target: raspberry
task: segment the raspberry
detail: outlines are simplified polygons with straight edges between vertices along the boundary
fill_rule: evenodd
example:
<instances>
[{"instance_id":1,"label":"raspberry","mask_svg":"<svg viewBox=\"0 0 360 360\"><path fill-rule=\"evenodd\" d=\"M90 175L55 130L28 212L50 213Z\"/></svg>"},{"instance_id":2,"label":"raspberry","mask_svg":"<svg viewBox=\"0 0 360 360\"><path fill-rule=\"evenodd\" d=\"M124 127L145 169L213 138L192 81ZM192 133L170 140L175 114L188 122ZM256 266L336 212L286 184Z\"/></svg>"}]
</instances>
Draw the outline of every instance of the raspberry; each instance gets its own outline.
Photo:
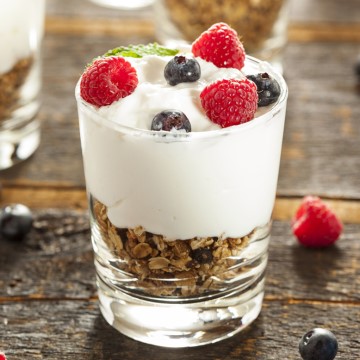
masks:
<instances>
[{"instance_id":1,"label":"raspberry","mask_svg":"<svg viewBox=\"0 0 360 360\"><path fill-rule=\"evenodd\" d=\"M86 70L82 76L80 86L80 94L85 101L96 106L102 106L109 105L114 102L131 94L135 89L138 83L136 71L131 65L131 64L122 57L108 57L95 60Z\"/></svg>"},{"instance_id":2,"label":"raspberry","mask_svg":"<svg viewBox=\"0 0 360 360\"><path fill-rule=\"evenodd\" d=\"M343 229L343 226L340 220L336 215L319 197L313 196L305 196L292 221L292 229L299 242L304 245L310 247L325 247L334 243L339 237Z\"/></svg>"},{"instance_id":3,"label":"raspberry","mask_svg":"<svg viewBox=\"0 0 360 360\"><path fill-rule=\"evenodd\" d=\"M256 84L245 78L241 80L229 79L219 80L205 87L200 95L201 104L204 109L206 114L213 122L218 124L222 127L227 127L244 123L254 118L254 115L257 109L258 96Z\"/></svg>"},{"instance_id":4,"label":"raspberry","mask_svg":"<svg viewBox=\"0 0 360 360\"><path fill-rule=\"evenodd\" d=\"M5 354L1 352L0 353L0 360L7 360Z\"/></svg>"},{"instance_id":5,"label":"raspberry","mask_svg":"<svg viewBox=\"0 0 360 360\"><path fill-rule=\"evenodd\" d=\"M217 67L228 68L236 68L241 70L244 65L245 57L245 51L243 45L239 39L237 32L225 23L218 23L213 25L206 31L201 34L192 44L192 53L207 61L214 63Z\"/></svg>"}]
</instances>

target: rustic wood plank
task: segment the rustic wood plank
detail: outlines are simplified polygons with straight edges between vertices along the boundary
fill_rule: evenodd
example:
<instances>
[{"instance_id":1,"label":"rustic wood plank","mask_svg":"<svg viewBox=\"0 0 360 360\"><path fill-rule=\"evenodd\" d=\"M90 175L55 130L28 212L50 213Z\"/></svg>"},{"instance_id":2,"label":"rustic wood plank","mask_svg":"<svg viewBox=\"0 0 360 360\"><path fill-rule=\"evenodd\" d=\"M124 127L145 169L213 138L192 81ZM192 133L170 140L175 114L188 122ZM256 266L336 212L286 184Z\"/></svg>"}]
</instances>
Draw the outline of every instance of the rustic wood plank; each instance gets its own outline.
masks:
<instances>
[{"instance_id":1,"label":"rustic wood plank","mask_svg":"<svg viewBox=\"0 0 360 360\"><path fill-rule=\"evenodd\" d=\"M323 201L327 203L331 207L344 223L360 224L360 202L355 200L329 199L322 197ZM301 196L297 198L292 198L277 196L275 203L273 214L273 218L276 220L283 220L283 221L292 219L302 200Z\"/></svg>"},{"instance_id":2,"label":"rustic wood plank","mask_svg":"<svg viewBox=\"0 0 360 360\"><path fill-rule=\"evenodd\" d=\"M360 199L360 193L360 121L359 95L356 89L356 79L354 75L354 64L358 55L358 48L352 44L336 43L330 44L318 43L289 45L284 60L285 75L289 88L289 97L285 129L284 142L278 188L279 195L286 196L295 194L302 195L313 193L330 197Z\"/></svg>"},{"instance_id":3,"label":"rustic wood plank","mask_svg":"<svg viewBox=\"0 0 360 360\"><path fill-rule=\"evenodd\" d=\"M13 298L40 298L55 297L60 299L69 297L90 298L95 295L93 256L89 233L89 224L86 212L66 212L55 210L44 210L36 215L31 235L23 243L4 241L0 241L0 274L0 298L8 297Z\"/></svg>"},{"instance_id":4,"label":"rustic wood plank","mask_svg":"<svg viewBox=\"0 0 360 360\"><path fill-rule=\"evenodd\" d=\"M67 187L40 185L34 186L28 185L11 186L3 188L0 195L0 206L4 206L13 203L24 203L29 207L33 209L54 208L58 208L87 209L87 199L85 189L76 188L67 186Z\"/></svg>"},{"instance_id":5,"label":"rustic wood plank","mask_svg":"<svg viewBox=\"0 0 360 360\"><path fill-rule=\"evenodd\" d=\"M108 36L133 36L134 34L145 37L155 37L155 28L153 22L148 19L125 18L121 19L117 18L113 19L105 18L91 18L75 17L67 18L56 16L48 16L46 20L46 29L47 33L56 34L73 34L80 35L84 34L97 36L101 35ZM350 42L360 42L360 24L354 23L335 24L331 22L316 23L306 22L290 22L288 30L288 36L289 42L307 42L322 41L333 42L337 41Z\"/></svg>"},{"instance_id":6,"label":"rustic wood plank","mask_svg":"<svg viewBox=\"0 0 360 360\"><path fill-rule=\"evenodd\" d=\"M154 37L154 26L152 21L148 19L125 18L121 19L117 18L113 19L105 18L101 18L97 19L91 18L75 17L67 18L56 16L48 16L46 19L46 30L48 33L63 34L67 35L72 34L80 35L82 34L98 36L100 35L111 36L134 36L134 34L145 37Z\"/></svg>"},{"instance_id":7,"label":"rustic wood plank","mask_svg":"<svg viewBox=\"0 0 360 360\"><path fill-rule=\"evenodd\" d=\"M354 62L358 55L358 48L351 43L332 43L321 42L289 44L286 50L284 59L285 75L290 91L278 191L280 197L299 197L309 193L318 194L329 198L352 199L360 199L360 141L359 143L360 124L357 120L360 116L359 99L353 69ZM44 75L43 104L39 116L42 121L43 136L40 147L31 159L8 170L1 172L0 180L4 185L21 184L40 184L50 183L54 186L66 184L70 187L83 188L84 183L74 90L75 84L85 64L96 54L100 54L113 47L122 44L153 41L151 37L146 38L137 35L121 37L84 35L72 36L51 34L45 37L44 52Z\"/></svg>"},{"instance_id":8,"label":"rustic wood plank","mask_svg":"<svg viewBox=\"0 0 360 360\"><path fill-rule=\"evenodd\" d=\"M307 23L332 22L333 24L340 23L344 24L359 23L360 17L360 8L358 0L348 0L344 1L330 0L319 0L315 1L311 0L304 0L300 1L296 0L290 0L290 21L292 22Z\"/></svg>"},{"instance_id":9,"label":"rustic wood plank","mask_svg":"<svg viewBox=\"0 0 360 360\"><path fill-rule=\"evenodd\" d=\"M327 22L349 24L358 23L360 18L360 8L358 0L348 0L344 1L332 0L318 0L315 2L312 0L289 0L290 6L289 5L290 12L289 13L290 23L312 23ZM47 0L47 12L48 16L60 16L66 18L82 17L83 18L98 19L102 18L111 19L131 19L148 20L153 18L153 11L151 7L147 7L139 10L131 11L111 9L94 4L88 0L74 3L72 0Z\"/></svg>"},{"instance_id":10,"label":"rustic wood plank","mask_svg":"<svg viewBox=\"0 0 360 360\"><path fill-rule=\"evenodd\" d=\"M9 185L3 188L0 194L0 207L13 203L24 203L32 209L42 209L46 208L63 209L88 209L86 192L84 188L78 188L65 185L62 186L43 183L36 183L32 185L25 180L22 183L18 181L16 185ZM322 198L337 214L344 223L360 224L360 202L355 200L331 199ZM273 220L280 220L284 221L291 220L300 204L302 197L287 197L277 196L274 207L273 216Z\"/></svg>"},{"instance_id":11,"label":"rustic wood plank","mask_svg":"<svg viewBox=\"0 0 360 360\"><path fill-rule=\"evenodd\" d=\"M274 222L272 232L272 241L270 247L270 254L267 281L266 298L285 299L331 302L353 302L360 305L360 227L356 225L346 224L341 238L335 246L324 249L309 249L299 245L292 234L289 222Z\"/></svg>"},{"instance_id":12,"label":"rustic wood plank","mask_svg":"<svg viewBox=\"0 0 360 360\"><path fill-rule=\"evenodd\" d=\"M13 243L6 241L0 241L0 301L39 299L93 298L96 294L94 282L94 271L87 215L86 211L47 210L35 211L36 219L31 235L22 243ZM274 222L267 278L266 297L270 300L295 300L345 302L360 303L360 225L346 225L342 239L333 247L323 250L309 250L299 245L292 235L289 222Z\"/></svg>"},{"instance_id":13,"label":"rustic wood plank","mask_svg":"<svg viewBox=\"0 0 360 360\"><path fill-rule=\"evenodd\" d=\"M248 329L232 338L218 343L197 348L179 349L170 349L151 346L137 342L122 335L107 324L102 318L95 301L34 301L19 303L3 303L0 307L0 318L4 319L0 331L0 347L11 360L36 359L92 360L97 359L103 360L118 359L130 360L145 359L170 360L203 360L207 359L222 360L275 360L280 359L299 360L298 343L303 334L314 327L323 327L331 329L337 337L339 344L338 359L358 360L360 356L360 347L357 334L359 327L359 306L338 304L294 303L275 301L266 301L259 317Z\"/></svg>"},{"instance_id":14,"label":"rustic wood plank","mask_svg":"<svg viewBox=\"0 0 360 360\"><path fill-rule=\"evenodd\" d=\"M289 42L315 42L319 41L334 42L360 42L360 23L335 23L327 21L329 22L318 23L304 22L290 22L288 29L288 38Z\"/></svg>"}]
</instances>

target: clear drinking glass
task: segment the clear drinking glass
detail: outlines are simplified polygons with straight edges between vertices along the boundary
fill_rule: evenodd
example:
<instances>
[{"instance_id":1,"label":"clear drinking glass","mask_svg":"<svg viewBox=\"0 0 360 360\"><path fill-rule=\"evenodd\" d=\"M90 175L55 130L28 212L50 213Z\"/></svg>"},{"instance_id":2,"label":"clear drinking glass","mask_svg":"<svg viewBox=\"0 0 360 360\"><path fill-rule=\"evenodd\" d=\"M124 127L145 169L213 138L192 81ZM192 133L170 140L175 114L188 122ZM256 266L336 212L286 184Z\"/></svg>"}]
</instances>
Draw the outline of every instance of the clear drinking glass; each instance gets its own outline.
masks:
<instances>
[{"instance_id":1,"label":"clear drinking glass","mask_svg":"<svg viewBox=\"0 0 360 360\"><path fill-rule=\"evenodd\" d=\"M0 15L0 46L1 50L0 65L0 170L10 167L16 163L29 157L38 147L40 140L40 125L36 117L39 107L39 93L41 86L41 46L44 28L44 22L45 0L34 0L28 1L20 0L2 1Z\"/></svg>"},{"instance_id":2,"label":"clear drinking glass","mask_svg":"<svg viewBox=\"0 0 360 360\"><path fill-rule=\"evenodd\" d=\"M262 60L270 62L281 71L282 53L287 41L288 12L289 0L225 0L221 1L205 0L156 0L154 14L157 39L160 43L171 46L177 46L182 43L192 41L213 24L219 22L226 22L238 32L247 53Z\"/></svg>"},{"instance_id":3,"label":"clear drinking glass","mask_svg":"<svg viewBox=\"0 0 360 360\"><path fill-rule=\"evenodd\" d=\"M266 63L247 56L244 72L253 74L264 71L276 78L281 87L281 95L276 105L268 109L264 108L258 117L242 125L212 131L180 133L150 131L123 126L100 116L96 108L83 101L79 94L79 83L76 92L85 175L90 207L91 228L101 312L109 324L128 336L146 343L168 347L186 347L212 343L235 334L255 320L261 309L264 292L264 278L268 255L272 213L276 191L287 99L287 88L283 78Z\"/></svg>"}]
</instances>

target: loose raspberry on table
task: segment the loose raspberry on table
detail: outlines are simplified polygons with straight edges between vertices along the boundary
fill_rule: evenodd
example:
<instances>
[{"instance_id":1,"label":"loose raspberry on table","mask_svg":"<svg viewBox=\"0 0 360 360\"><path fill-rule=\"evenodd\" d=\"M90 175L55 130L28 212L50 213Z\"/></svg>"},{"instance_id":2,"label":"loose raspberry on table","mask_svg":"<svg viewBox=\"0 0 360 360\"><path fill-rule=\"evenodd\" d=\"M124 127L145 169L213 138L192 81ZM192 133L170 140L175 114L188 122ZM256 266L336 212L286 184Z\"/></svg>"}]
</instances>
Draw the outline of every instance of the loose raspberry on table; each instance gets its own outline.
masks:
<instances>
[{"instance_id":1,"label":"loose raspberry on table","mask_svg":"<svg viewBox=\"0 0 360 360\"><path fill-rule=\"evenodd\" d=\"M196 56L213 63L218 67L225 68L236 68L240 70L243 68L245 59L245 51L242 43L239 39L237 32L225 23L218 23L213 25L206 31L201 34L192 44L192 53Z\"/></svg>"},{"instance_id":2,"label":"loose raspberry on table","mask_svg":"<svg viewBox=\"0 0 360 360\"><path fill-rule=\"evenodd\" d=\"M292 221L292 231L300 243L308 247L326 247L336 242L340 236L343 229L343 225L341 221L329 206L324 203L318 196L305 196Z\"/></svg>"},{"instance_id":3,"label":"loose raspberry on table","mask_svg":"<svg viewBox=\"0 0 360 360\"><path fill-rule=\"evenodd\" d=\"M2 352L0 352L0 360L7 360L5 354Z\"/></svg>"},{"instance_id":4,"label":"loose raspberry on table","mask_svg":"<svg viewBox=\"0 0 360 360\"><path fill-rule=\"evenodd\" d=\"M245 78L241 80L227 79L219 80L205 87L200 95L201 104L208 118L223 128L247 122L254 118L254 115L257 109L258 96L256 85L251 81Z\"/></svg>"},{"instance_id":5,"label":"loose raspberry on table","mask_svg":"<svg viewBox=\"0 0 360 360\"><path fill-rule=\"evenodd\" d=\"M86 70L81 78L80 87L80 93L82 98L89 103L98 106L102 106L109 105L116 101L129 95L134 91L138 84L138 80L136 70L131 65L131 64L122 57L108 57L95 60Z\"/></svg>"}]
</instances>

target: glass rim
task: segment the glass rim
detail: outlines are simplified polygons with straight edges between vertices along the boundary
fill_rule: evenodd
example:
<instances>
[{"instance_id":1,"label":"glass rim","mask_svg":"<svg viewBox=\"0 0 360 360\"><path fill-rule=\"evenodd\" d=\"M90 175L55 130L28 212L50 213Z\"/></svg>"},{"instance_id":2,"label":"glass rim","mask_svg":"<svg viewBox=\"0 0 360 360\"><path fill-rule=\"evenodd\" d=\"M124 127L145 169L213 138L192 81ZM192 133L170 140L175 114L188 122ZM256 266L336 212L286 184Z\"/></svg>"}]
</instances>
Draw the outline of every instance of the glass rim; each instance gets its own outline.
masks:
<instances>
[{"instance_id":1,"label":"glass rim","mask_svg":"<svg viewBox=\"0 0 360 360\"><path fill-rule=\"evenodd\" d=\"M77 103L78 111L84 111L92 114L92 118L98 122L116 131L129 135L147 137L153 139L155 135L158 139L162 139L166 141L189 141L193 139L205 139L227 135L231 133L237 133L251 129L269 121L275 117L280 112L287 100L288 96L288 88L283 76L272 67L268 62L260 60L246 54L246 60L261 69L263 69L277 80L281 89L281 93L279 98L275 104L266 112L245 123L224 128L201 131L187 132L180 132L158 131L132 127L112 121L101 115L96 112L96 107L88 103L80 97L80 92L76 90L79 88L81 76L76 86L75 96Z\"/></svg>"}]
</instances>

